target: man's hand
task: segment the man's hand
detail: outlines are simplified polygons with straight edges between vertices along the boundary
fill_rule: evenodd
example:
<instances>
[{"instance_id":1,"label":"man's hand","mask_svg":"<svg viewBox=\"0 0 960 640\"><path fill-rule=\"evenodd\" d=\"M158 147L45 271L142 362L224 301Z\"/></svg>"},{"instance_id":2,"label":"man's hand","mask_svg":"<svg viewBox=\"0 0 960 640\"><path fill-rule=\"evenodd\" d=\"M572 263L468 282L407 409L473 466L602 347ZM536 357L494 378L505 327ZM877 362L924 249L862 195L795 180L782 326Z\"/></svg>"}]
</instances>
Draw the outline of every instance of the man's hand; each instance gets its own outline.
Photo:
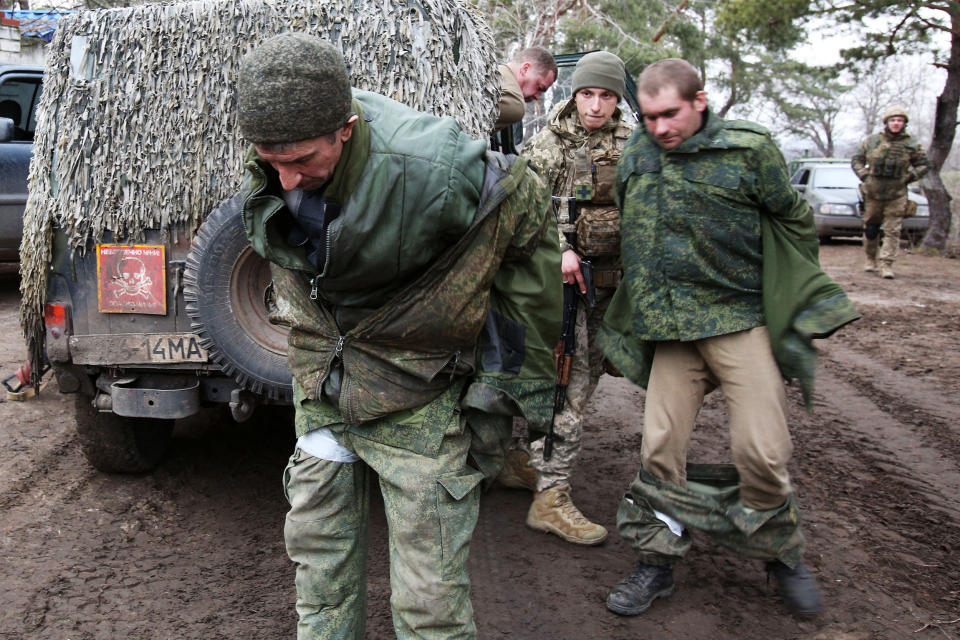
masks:
<instances>
[{"instance_id":1,"label":"man's hand","mask_svg":"<svg viewBox=\"0 0 960 640\"><path fill-rule=\"evenodd\" d=\"M586 285L580 270L580 265L581 259L574 250L568 249L562 253L561 269L562 273L563 283L568 284L577 283L581 293L586 293Z\"/></svg>"}]
</instances>

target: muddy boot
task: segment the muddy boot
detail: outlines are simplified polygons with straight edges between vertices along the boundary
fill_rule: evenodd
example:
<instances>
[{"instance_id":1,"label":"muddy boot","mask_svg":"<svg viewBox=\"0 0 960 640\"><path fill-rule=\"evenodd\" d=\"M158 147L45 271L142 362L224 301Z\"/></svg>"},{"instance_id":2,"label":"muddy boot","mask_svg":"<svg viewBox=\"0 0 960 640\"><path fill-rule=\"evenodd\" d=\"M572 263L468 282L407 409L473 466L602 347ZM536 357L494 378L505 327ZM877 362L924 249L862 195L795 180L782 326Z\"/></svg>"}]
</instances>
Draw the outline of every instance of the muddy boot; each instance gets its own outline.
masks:
<instances>
[{"instance_id":1,"label":"muddy boot","mask_svg":"<svg viewBox=\"0 0 960 640\"><path fill-rule=\"evenodd\" d=\"M776 580L780 596L791 611L795 614L801 616L813 616L819 613L822 607L818 588L814 576L800 562L792 569L778 561L766 563L768 574L772 574Z\"/></svg>"},{"instance_id":2,"label":"muddy boot","mask_svg":"<svg viewBox=\"0 0 960 640\"><path fill-rule=\"evenodd\" d=\"M892 270L892 267L890 263L883 263L880 268L881 273L881 277L885 279L894 279L894 274Z\"/></svg>"},{"instance_id":3,"label":"muddy boot","mask_svg":"<svg viewBox=\"0 0 960 640\"><path fill-rule=\"evenodd\" d=\"M670 596L674 590L674 581L673 570L672 566L655 566L639 562L631 574L612 589L606 601L607 608L615 613L622 615L637 615L647 610L656 598Z\"/></svg>"},{"instance_id":4,"label":"muddy boot","mask_svg":"<svg viewBox=\"0 0 960 640\"><path fill-rule=\"evenodd\" d=\"M509 488L526 489L530 491L536 491L536 470L529 464L530 458L528 453L520 449L511 449L506 452L504 465L500 473L497 477L497 481L502 485Z\"/></svg>"},{"instance_id":5,"label":"muddy boot","mask_svg":"<svg viewBox=\"0 0 960 640\"><path fill-rule=\"evenodd\" d=\"M602 526L589 521L571 501L569 485L565 484L536 493L529 509L526 521L527 526L536 530L552 533L571 543L586 545L594 545L602 543L607 538L607 530Z\"/></svg>"}]
</instances>

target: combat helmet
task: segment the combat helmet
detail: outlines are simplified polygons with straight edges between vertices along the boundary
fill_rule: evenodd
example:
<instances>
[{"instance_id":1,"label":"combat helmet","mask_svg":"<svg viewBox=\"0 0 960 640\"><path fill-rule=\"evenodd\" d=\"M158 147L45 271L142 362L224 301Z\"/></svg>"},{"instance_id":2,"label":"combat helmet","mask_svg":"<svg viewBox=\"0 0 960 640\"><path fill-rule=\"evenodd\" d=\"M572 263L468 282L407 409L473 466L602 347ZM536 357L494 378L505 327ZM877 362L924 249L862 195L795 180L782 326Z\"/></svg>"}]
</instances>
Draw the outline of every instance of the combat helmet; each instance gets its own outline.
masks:
<instances>
[{"instance_id":1,"label":"combat helmet","mask_svg":"<svg viewBox=\"0 0 960 640\"><path fill-rule=\"evenodd\" d=\"M888 108L884 113L881 121L885 124L889 118L896 116L904 117L905 122L909 122L909 118L906 109L902 106L896 105Z\"/></svg>"}]
</instances>

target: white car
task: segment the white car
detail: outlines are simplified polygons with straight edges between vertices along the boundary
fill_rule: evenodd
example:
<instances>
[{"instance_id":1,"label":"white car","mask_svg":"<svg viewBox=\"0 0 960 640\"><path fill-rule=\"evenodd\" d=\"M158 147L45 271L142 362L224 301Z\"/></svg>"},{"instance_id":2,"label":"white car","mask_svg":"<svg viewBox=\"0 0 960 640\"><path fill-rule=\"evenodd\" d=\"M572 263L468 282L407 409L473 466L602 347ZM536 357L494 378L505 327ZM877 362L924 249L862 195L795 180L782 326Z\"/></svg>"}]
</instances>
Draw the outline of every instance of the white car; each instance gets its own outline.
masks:
<instances>
[{"instance_id":1,"label":"white car","mask_svg":"<svg viewBox=\"0 0 960 640\"><path fill-rule=\"evenodd\" d=\"M862 197L859 191L860 180L852 169L848 160L826 159L800 162L790 181L803 195L813 208L816 230L822 242L832 237L859 237L863 231L861 204ZM912 240L918 240L927 230L929 223L929 206L925 197L912 189L908 193L909 199L917 203L916 215L905 219L903 225L903 234Z\"/></svg>"}]
</instances>

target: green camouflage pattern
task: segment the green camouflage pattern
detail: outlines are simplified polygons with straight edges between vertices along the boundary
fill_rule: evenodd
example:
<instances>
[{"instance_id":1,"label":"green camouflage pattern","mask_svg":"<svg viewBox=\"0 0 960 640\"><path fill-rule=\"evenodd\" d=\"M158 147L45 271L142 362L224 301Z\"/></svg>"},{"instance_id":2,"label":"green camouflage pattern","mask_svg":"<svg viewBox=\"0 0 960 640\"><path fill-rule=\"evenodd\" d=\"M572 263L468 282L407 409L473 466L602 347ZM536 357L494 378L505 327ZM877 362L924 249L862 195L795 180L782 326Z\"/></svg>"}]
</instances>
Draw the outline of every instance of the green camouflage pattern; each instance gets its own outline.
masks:
<instances>
[{"instance_id":1,"label":"green camouflage pattern","mask_svg":"<svg viewBox=\"0 0 960 640\"><path fill-rule=\"evenodd\" d=\"M601 203L612 203L609 193L611 184L605 187L603 178L599 184L577 184L575 167L577 160L586 165L586 170L579 173L589 176L593 175L591 160L598 156L605 167L615 167L619 153L623 149L633 130L632 126L624 122L619 107L604 126L589 132L580 124L575 98L571 98L555 106L548 117L547 125L523 145L521 156L529 160L532 166L546 182L551 194L555 196L576 198L584 208L598 196ZM567 242L567 235L572 237L576 229L570 218L567 202L559 202L555 208L560 233L561 251L573 248L581 254L581 249Z\"/></svg>"},{"instance_id":2,"label":"green camouflage pattern","mask_svg":"<svg viewBox=\"0 0 960 640\"><path fill-rule=\"evenodd\" d=\"M710 113L703 129L674 149L661 149L642 126L635 132L623 154L617 173L617 199L622 211L622 257L625 279L618 291L629 299L635 312L632 333L643 340L693 340L749 329L765 323L761 309L761 212L777 215L810 208L787 180L784 161L768 132L758 125L742 121L726 121Z\"/></svg>"},{"instance_id":3,"label":"green camouflage pattern","mask_svg":"<svg viewBox=\"0 0 960 640\"><path fill-rule=\"evenodd\" d=\"M642 468L621 501L617 515L618 532L638 554L640 562L661 566L673 564L683 558L692 546L691 528L707 533L717 543L743 556L766 561L779 560L792 568L801 561L804 547L795 495L790 495L784 505L775 509L760 511L745 507L740 499L739 476L734 465L709 465L687 464L687 489L661 480ZM674 534L665 523L655 515L654 510L664 514L683 524L685 528L681 537Z\"/></svg>"},{"instance_id":4,"label":"green camouflage pattern","mask_svg":"<svg viewBox=\"0 0 960 640\"><path fill-rule=\"evenodd\" d=\"M872 134L863 140L858 150L851 158L851 166L863 182L862 190L866 200L893 200L907 195L907 185L923 177L930 168L930 163L922 147L917 140L903 130L895 135L885 130L880 133Z\"/></svg>"},{"instance_id":5,"label":"green camouflage pattern","mask_svg":"<svg viewBox=\"0 0 960 640\"><path fill-rule=\"evenodd\" d=\"M285 246L270 229L271 221L256 210L265 202L272 208L273 203L254 189L245 209L248 233L257 239L251 245L271 258L275 287L284 312L273 319L290 327L288 360L295 379L309 400L319 400L321 383L327 379L336 353L344 373L338 408L344 422L358 424L429 402L449 386L454 378L477 371L476 345L488 318L488 310L520 300L515 320L527 326L528 349L520 348L526 359L514 377L534 381L546 390L552 383L552 342L556 340L559 313L548 321L547 314L551 308L560 309L560 284L545 282L543 273L559 271L559 258L544 235L555 234L543 185L523 160L510 167L490 167L499 177L468 232L431 262L430 267L401 287L379 308L359 315L357 323L346 331L342 317L352 310L332 303L321 285L317 302L311 299L310 273L282 267L297 262L287 256ZM366 164L370 174L379 173L384 154L371 154ZM533 422L545 422L537 405L523 410ZM424 238L423 254L435 250L432 238ZM420 236L397 231L409 244ZM394 213L405 204L380 203ZM447 209L460 210L453 203Z\"/></svg>"},{"instance_id":6,"label":"green camouflage pattern","mask_svg":"<svg viewBox=\"0 0 960 640\"><path fill-rule=\"evenodd\" d=\"M790 183L783 157L764 128L744 121L726 122L711 114L704 129L675 149L669 164L684 164L682 179L675 168L661 181L661 160L668 155L639 127L618 166L617 197L624 207L622 251L625 279L612 300L597 339L606 356L629 380L645 388L647 384L655 339L694 339L767 324L775 359L785 380L798 379L807 405L811 407L817 351L811 340L826 337L860 316L840 287L819 268L819 245L811 208ZM751 278L745 291L726 288L738 274ZM678 206L684 193L692 193L689 216ZM760 298L752 288L754 277L762 282ZM670 270L687 279L667 282ZM754 237L734 237L734 231L757 233ZM721 262L736 250L745 251L727 263ZM727 280L714 281L730 272L731 266L740 265ZM679 192L673 200L662 197L673 188ZM656 289L655 284L677 287L676 291ZM799 315L808 311L801 326L796 324ZM723 216L711 218L709 207Z\"/></svg>"},{"instance_id":7,"label":"green camouflage pattern","mask_svg":"<svg viewBox=\"0 0 960 640\"><path fill-rule=\"evenodd\" d=\"M365 637L367 552L371 471L378 475L388 526L393 623L399 640L471 640L476 637L466 564L470 540L478 517L481 474L466 464L471 438L462 415L457 412L436 419L428 430L444 434L436 455L424 456L408 449L394 448L348 430L337 433L338 442L362 458L356 463L325 462L296 449L284 473L284 492L291 507L286 518L284 534L289 556L297 564L296 579L299 640L361 640Z\"/></svg>"}]
</instances>

